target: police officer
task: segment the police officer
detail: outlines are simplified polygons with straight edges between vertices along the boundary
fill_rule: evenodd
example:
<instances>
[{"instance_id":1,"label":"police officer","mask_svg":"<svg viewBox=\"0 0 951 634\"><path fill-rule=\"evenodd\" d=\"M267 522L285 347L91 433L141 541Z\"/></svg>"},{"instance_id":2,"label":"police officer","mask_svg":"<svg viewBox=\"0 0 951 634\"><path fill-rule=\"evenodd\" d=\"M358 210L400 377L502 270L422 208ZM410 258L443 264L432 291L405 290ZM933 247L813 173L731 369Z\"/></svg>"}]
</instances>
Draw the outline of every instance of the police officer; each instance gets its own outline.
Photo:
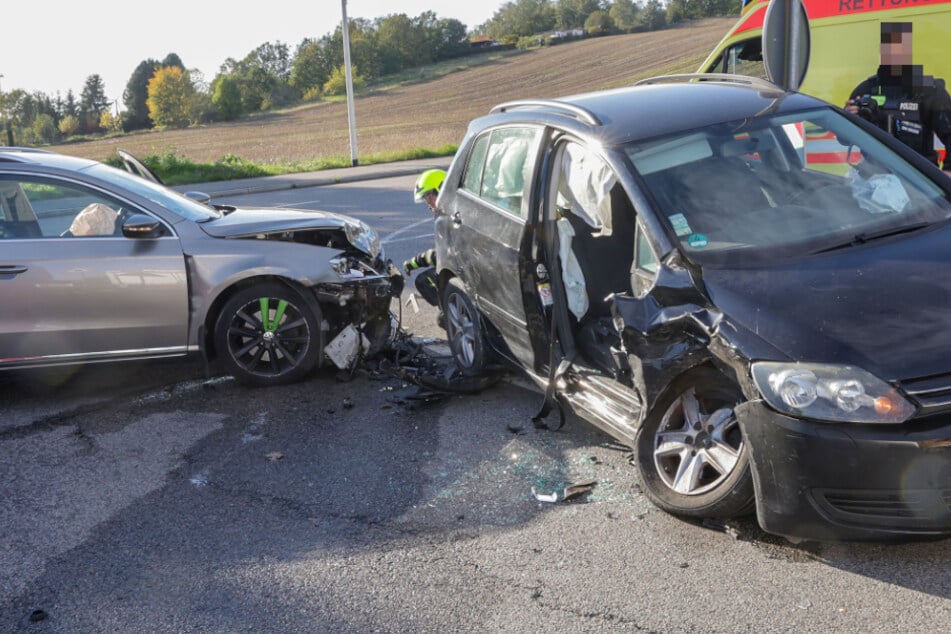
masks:
<instances>
[{"instance_id":1,"label":"police officer","mask_svg":"<svg viewBox=\"0 0 951 634\"><path fill-rule=\"evenodd\" d=\"M428 249L403 262L404 271L408 277L415 270L420 269L416 277L415 286L420 295L431 305L439 307L438 288L438 280L436 272L436 257L434 249ZM419 203L425 201L433 212L436 213L436 203L437 197L446 175L444 171L439 169L432 169L422 172L415 183L414 192L414 202ZM440 308L437 320L440 326L444 327L444 316Z\"/></svg>"},{"instance_id":2,"label":"police officer","mask_svg":"<svg viewBox=\"0 0 951 634\"><path fill-rule=\"evenodd\" d=\"M936 164L938 155L934 148L934 135L937 135L946 148L951 148L951 98L946 89L944 80L924 75L920 65L912 65L912 22L881 22L881 63L876 74L862 82L855 88L846 104L846 110L869 120L894 136ZM951 160L946 155L943 170L951 176Z\"/></svg>"}]
</instances>

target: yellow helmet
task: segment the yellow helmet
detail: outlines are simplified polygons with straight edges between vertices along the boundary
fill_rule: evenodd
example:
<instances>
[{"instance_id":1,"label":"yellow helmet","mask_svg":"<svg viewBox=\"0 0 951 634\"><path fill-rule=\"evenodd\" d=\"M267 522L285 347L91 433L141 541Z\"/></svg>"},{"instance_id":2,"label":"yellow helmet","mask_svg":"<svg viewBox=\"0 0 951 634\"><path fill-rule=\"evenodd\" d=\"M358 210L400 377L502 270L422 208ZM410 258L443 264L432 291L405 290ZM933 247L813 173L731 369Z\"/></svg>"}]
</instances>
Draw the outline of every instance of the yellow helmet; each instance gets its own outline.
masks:
<instances>
[{"instance_id":1,"label":"yellow helmet","mask_svg":"<svg viewBox=\"0 0 951 634\"><path fill-rule=\"evenodd\" d=\"M423 202L426 194L431 191L435 191L438 194L446 176L445 170L437 169L429 169L420 174L415 184L414 193L414 200L416 203Z\"/></svg>"}]
</instances>

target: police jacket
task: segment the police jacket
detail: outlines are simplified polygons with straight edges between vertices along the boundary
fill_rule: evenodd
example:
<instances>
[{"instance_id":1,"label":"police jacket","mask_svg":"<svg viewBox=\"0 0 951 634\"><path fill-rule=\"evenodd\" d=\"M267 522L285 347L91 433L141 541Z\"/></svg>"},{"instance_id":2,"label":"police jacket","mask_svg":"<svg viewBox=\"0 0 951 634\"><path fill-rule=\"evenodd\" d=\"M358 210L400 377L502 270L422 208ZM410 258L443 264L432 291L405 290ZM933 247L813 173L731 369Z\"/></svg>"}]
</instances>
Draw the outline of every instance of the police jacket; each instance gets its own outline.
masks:
<instances>
[{"instance_id":1,"label":"police jacket","mask_svg":"<svg viewBox=\"0 0 951 634\"><path fill-rule=\"evenodd\" d=\"M896 75L892 73L893 66L879 66L876 74L859 84L852 92L850 99L860 107L860 114L937 164L938 155L934 148L934 135L937 135L946 148L951 148L951 98L946 89L944 80L924 75L920 65L902 66L900 74ZM876 103L865 108L859 101L868 104L869 100L862 100L867 95ZM951 162L946 155L944 169L951 170Z\"/></svg>"}]
</instances>

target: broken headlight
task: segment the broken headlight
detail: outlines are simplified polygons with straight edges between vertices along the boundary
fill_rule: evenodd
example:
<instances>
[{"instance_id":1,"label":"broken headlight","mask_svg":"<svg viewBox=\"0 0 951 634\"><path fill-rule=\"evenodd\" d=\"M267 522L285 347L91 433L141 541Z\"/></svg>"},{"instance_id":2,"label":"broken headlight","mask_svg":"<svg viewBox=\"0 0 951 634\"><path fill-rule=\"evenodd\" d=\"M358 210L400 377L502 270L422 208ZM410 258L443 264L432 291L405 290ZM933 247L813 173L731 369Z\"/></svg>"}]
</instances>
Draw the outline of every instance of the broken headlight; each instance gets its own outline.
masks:
<instances>
[{"instance_id":1,"label":"broken headlight","mask_svg":"<svg viewBox=\"0 0 951 634\"><path fill-rule=\"evenodd\" d=\"M346 235L349 243L356 248L367 254L372 258L377 258L381 252L381 246L379 237L375 230L361 221L357 220L345 224Z\"/></svg>"},{"instance_id":2,"label":"broken headlight","mask_svg":"<svg viewBox=\"0 0 951 634\"><path fill-rule=\"evenodd\" d=\"M752 366L752 374L757 389L770 406L779 411L797 417L832 422L876 423L902 423L914 414L915 408L892 386L862 369L847 366L801 363L756 362Z\"/></svg>"}]
</instances>

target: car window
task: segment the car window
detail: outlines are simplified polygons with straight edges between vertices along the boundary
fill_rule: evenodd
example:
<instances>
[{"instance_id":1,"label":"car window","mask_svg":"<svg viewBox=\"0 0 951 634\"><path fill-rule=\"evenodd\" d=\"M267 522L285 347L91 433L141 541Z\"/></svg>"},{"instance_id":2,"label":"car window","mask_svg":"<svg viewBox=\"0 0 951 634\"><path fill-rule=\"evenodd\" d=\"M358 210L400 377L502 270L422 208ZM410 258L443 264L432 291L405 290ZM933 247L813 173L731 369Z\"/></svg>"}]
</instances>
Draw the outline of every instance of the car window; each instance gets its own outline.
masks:
<instances>
[{"instance_id":1,"label":"car window","mask_svg":"<svg viewBox=\"0 0 951 634\"><path fill-rule=\"evenodd\" d=\"M725 73L742 75L768 79L762 54L761 37L740 41L724 50L722 56L706 71L713 73Z\"/></svg>"},{"instance_id":2,"label":"car window","mask_svg":"<svg viewBox=\"0 0 951 634\"><path fill-rule=\"evenodd\" d=\"M531 174L534 167L534 156L531 151L540 132L537 128L512 127L496 129L485 134L474 142L464 174L463 187L488 202L519 217L522 212L522 203L531 179Z\"/></svg>"},{"instance_id":3,"label":"car window","mask_svg":"<svg viewBox=\"0 0 951 634\"><path fill-rule=\"evenodd\" d=\"M121 235L121 219L127 216L130 211L129 206L98 192L52 180L24 178L17 180L0 180L0 205L3 209L3 218L0 227L0 239L45 238L82 238L116 236Z\"/></svg>"},{"instance_id":4,"label":"car window","mask_svg":"<svg viewBox=\"0 0 951 634\"><path fill-rule=\"evenodd\" d=\"M466 168L463 185L465 189L478 195L481 191L482 177L486 154L490 138L490 134L484 134L475 141L472 148Z\"/></svg>"},{"instance_id":5,"label":"car window","mask_svg":"<svg viewBox=\"0 0 951 634\"><path fill-rule=\"evenodd\" d=\"M727 258L740 263L758 258L812 253L859 237L951 218L951 206L940 187L901 156L846 117L831 108L791 114L765 114L752 118L629 145L625 150L661 212L663 220L688 257L701 262Z\"/></svg>"},{"instance_id":6,"label":"car window","mask_svg":"<svg viewBox=\"0 0 951 634\"><path fill-rule=\"evenodd\" d=\"M85 170L90 174L107 182L120 189L128 191L149 200L180 217L197 222L205 222L221 217L221 213L214 208L196 201L165 186L126 171L114 168L104 164L98 163Z\"/></svg>"}]
</instances>

